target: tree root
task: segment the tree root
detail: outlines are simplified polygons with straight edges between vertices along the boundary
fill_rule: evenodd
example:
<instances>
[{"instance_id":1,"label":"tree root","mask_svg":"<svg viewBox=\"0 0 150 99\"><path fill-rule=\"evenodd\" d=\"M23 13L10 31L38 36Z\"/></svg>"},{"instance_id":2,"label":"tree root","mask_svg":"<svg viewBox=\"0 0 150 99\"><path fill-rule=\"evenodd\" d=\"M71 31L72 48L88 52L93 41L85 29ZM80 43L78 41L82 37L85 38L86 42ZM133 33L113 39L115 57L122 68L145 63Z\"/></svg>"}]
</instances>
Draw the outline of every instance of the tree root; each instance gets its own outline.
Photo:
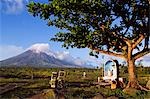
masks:
<instances>
[{"instance_id":1,"label":"tree root","mask_svg":"<svg viewBox=\"0 0 150 99\"><path fill-rule=\"evenodd\" d=\"M146 88L140 85L139 84L139 88L142 90L146 91L150 91L150 90L149 90Z\"/></svg>"},{"instance_id":2,"label":"tree root","mask_svg":"<svg viewBox=\"0 0 150 99\"><path fill-rule=\"evenodd\" d=\"M138 82L138 81L129 81L126 88L131 88L140 89L139 85L140 86Z\"/></svg>"},{"instance_id":3,"label":"tree root","mask_svg":"<svg viewBox=\"0 0 150 99\"><path fill-rule=\"evenodd\" d=\"M142 86L136 81L134 82L128 82L128 86L127 84L126 88L133 88L146 91L150 91L150 90Z\"/></svg>"}]
</instances>

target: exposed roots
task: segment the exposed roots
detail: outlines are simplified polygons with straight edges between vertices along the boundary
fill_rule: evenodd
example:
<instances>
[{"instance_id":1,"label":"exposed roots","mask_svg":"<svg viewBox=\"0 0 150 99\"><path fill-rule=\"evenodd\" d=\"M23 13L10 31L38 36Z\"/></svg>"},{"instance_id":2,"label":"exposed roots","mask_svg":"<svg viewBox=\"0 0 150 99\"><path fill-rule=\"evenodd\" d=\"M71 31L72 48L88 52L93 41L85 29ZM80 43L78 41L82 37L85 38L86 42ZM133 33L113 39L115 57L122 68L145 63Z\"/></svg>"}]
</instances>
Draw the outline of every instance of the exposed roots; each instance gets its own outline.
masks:
<instances>
[{"instance_id":1,"label":"exposed roots","mask_svg":"<svg viewBox=\"0 0 150 99\"><path fill-rule=\"evenodd\" d=\"M139 84L140 89L145 91L150 91L150 90L148 90L148 89L143 87L140 85Z\"/></svg>"},{"instance_id":2,"label":"exposed roots","mask_svg":"<svg viewBox=\"0 0 150 99\"><path fill-rule=\"evenodd\" d=\"M125 88L131 88L129 87L133 88L138 89L141 87L138 86L140 86L138 82L139 81L134 80L136 81L129 81L127 87Z\"/></svg>"},{"instance_id":3,"label":"exposed roots","mask_svg":"<svg viewBox=\"0 0 150 99\"><path fill-rule=\"evenodd\" d=\"M138 81L129 81L127 86L125 87L128 88L133 88L146 91L150 91L150 90L149 90L146 88L145 88L138 83Z\"/></svg>"}]
</instances>

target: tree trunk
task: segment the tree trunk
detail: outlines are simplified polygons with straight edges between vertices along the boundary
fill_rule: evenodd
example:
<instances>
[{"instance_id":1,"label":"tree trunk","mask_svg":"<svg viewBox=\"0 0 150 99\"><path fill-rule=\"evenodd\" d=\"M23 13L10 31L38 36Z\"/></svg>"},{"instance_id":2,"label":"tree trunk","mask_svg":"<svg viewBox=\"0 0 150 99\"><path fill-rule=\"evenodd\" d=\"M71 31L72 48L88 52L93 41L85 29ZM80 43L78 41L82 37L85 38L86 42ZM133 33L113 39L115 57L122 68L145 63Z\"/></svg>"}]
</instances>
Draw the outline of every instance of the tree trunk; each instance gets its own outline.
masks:
<instances>
[{"instance_id":1,"label":"tree trunk","mask_svg":"<svg viewBox=\"0 0 150 99\"><path fill-rule=\"evenodd\" d=\"M131 44L129 44L128 47L128 54L126 58L127 58L128 68L128 74L129 78L128 76L129 81L128 84L126 88L130 88L129 87L138 89L147 91L147 89L141 86L138 82L136 73L135 68L135 59L132 55L132 54L134 47L133 49Z\"/></svg>"},{"instance_id":2,"label":"tree trunk","mask_svg":"<svg viewBox=\"0 0 150 99\"><path fill-rule=\"evenodd\" d=\"M133 57L132 56L132 50L133 52L132 46L128 46L128 53L127 57L128 69L128 74L129 78L128 76L129 81L127 87L128 88L129 87L139 89L139 84L136 76L135 69L135 61Z\"/></svg>"},{"instance_id":3,"label":"tree trunk","mask_svg":"<svg viewBox=\"0 0 150 99\"><path fill-rule=\"evenodd\" d=\"M130 59L126 62L128 62L128 70L129 76L128 74L129 78L128 76L129 80L127 87L128 89L130 87L138 89L140 88L136 75L135 70L135 63L134 65L135 61L136 60Z\"/></svg>"}]
</instances>

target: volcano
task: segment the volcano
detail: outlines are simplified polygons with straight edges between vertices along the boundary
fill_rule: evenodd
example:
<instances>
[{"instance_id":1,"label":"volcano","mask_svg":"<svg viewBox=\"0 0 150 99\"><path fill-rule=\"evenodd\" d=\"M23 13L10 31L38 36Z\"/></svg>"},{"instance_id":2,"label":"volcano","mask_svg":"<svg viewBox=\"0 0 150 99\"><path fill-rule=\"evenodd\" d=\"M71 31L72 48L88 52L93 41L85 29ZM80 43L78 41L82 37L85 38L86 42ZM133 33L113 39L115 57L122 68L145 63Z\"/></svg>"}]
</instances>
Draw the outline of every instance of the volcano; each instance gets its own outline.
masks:
<instances>
[{"instance_id":1,"label":"volcano","mask_svg":"<svg viewBox=\"0 0 150 99\"><path fill-rule=\"evenodd\" d=\"M13 57L9 58L5 60L0 61L0 66L26 66L41 67L82 67L74 64L68 63L64 61L58 59L51 55L49 55L46 53L42 52L38 52L34 50L28 50L23 53Z\"/></svg>"}]
</instances>

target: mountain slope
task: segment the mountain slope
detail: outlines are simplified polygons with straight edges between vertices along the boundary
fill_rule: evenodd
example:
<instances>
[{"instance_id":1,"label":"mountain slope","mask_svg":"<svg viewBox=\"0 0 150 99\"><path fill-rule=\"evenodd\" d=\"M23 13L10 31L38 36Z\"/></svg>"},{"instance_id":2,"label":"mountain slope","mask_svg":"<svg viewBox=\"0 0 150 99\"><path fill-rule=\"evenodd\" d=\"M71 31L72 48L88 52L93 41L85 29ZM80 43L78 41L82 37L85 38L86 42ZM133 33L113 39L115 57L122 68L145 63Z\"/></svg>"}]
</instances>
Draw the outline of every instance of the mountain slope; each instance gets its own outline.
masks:
<instances>
[{"instance_id":1,"label":"mountain slope","mask_svg":"<svg viewBox=\"0 0 150 99\"><path fill-rule=\"evenodd\" d=\"M55 58L55 57L49 55L43 52L38 52L38 53L32 50L29 50L17 56L1 61L0 62L0 66L39 66L46 67L44 66L49 67L78 67L80 66L75 66L75 65L65 62Z\"/></svg>"}]
</instances>

